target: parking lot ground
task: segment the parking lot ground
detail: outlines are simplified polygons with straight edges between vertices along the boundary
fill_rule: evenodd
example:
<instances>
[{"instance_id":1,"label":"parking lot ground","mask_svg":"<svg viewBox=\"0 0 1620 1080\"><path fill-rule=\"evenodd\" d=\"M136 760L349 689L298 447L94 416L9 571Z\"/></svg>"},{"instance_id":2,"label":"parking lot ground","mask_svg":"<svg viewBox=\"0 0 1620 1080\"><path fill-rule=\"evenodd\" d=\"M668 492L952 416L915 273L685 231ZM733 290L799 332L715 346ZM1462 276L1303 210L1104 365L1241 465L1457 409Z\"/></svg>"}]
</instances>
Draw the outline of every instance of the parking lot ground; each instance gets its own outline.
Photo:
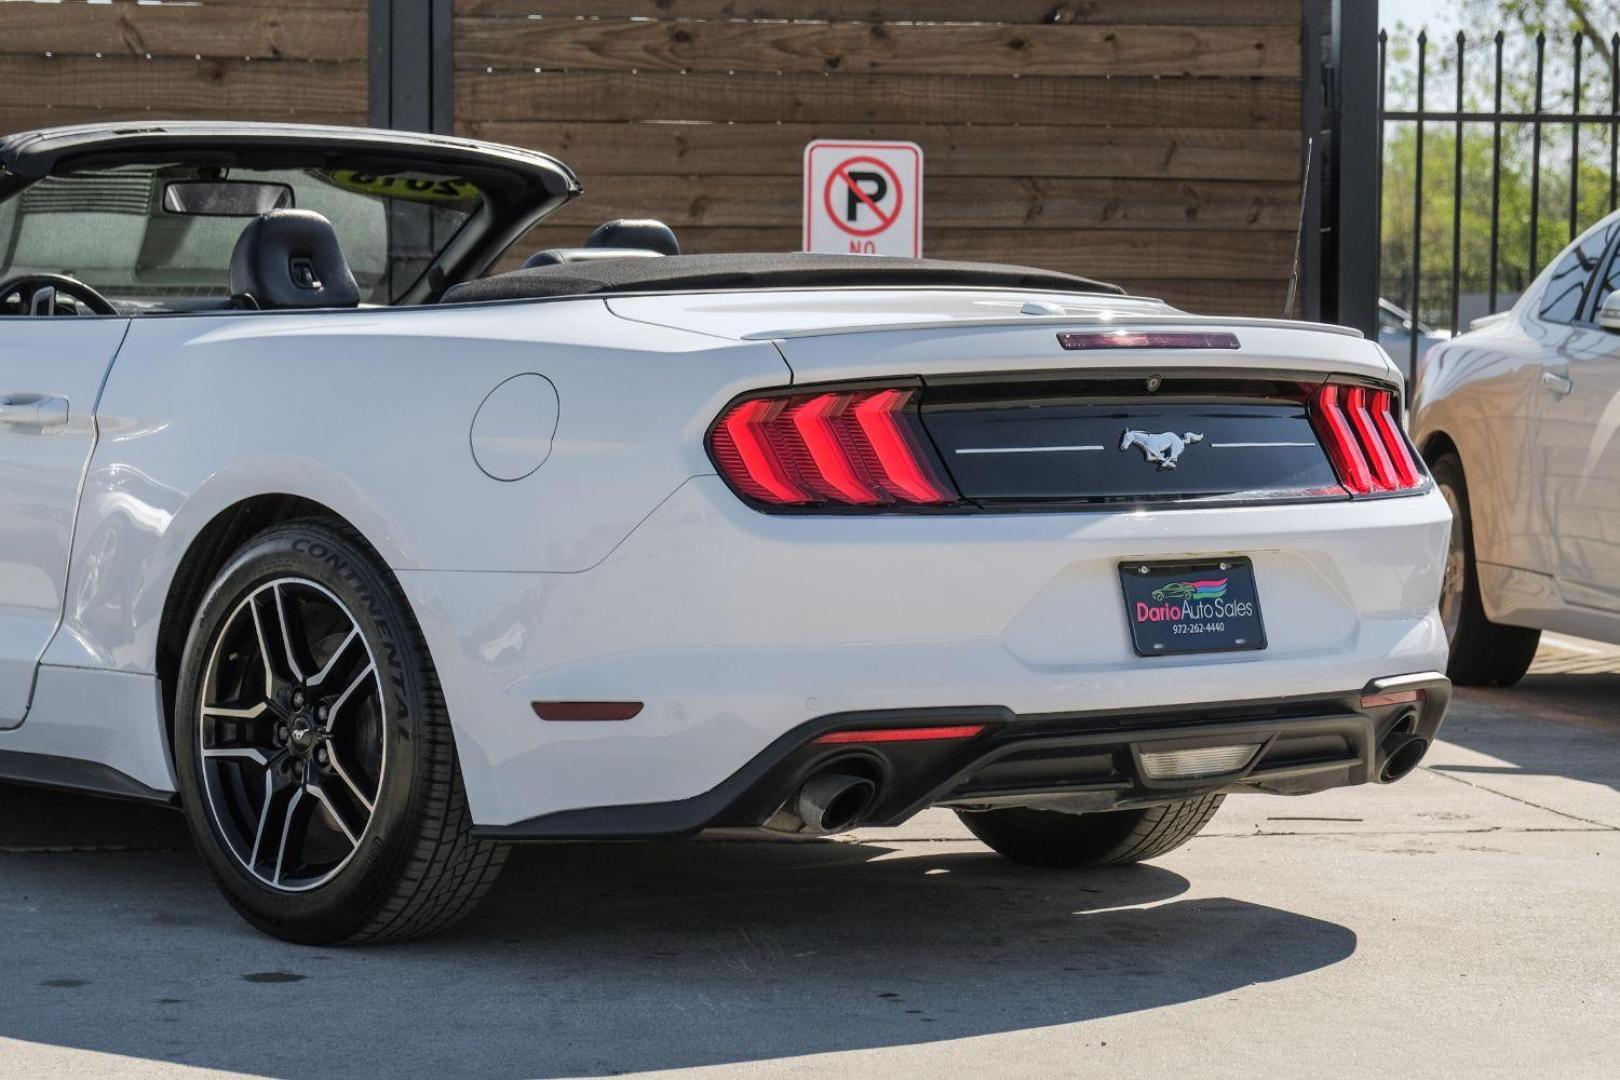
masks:
<instances>
[{"instance_id":1,"label":"parking lot ground","mask_svg":"<svg viewBox=\"0 0 1620 1080\"><path fill-rule=\"evenodd\" d=\"M1013 867L974 843L950 814L931 811L902 828L816 842L712 839L670 846L598 845L521 850L488 904L453 934L422 944L360 950L288 947L250 932L216 894L173 813L0 786L0 1076L192 1076L192 1070L294 1076L566 1076L664 1070L715 1076L1186 1076L1613 1077L1620 1047L1620 651L1554 639L1520 688L1460 693L1442 743L1405 782L1298 799L1231 798L1202 837L1155 864L1080 874Z\"/></svg>"}]
</instances>

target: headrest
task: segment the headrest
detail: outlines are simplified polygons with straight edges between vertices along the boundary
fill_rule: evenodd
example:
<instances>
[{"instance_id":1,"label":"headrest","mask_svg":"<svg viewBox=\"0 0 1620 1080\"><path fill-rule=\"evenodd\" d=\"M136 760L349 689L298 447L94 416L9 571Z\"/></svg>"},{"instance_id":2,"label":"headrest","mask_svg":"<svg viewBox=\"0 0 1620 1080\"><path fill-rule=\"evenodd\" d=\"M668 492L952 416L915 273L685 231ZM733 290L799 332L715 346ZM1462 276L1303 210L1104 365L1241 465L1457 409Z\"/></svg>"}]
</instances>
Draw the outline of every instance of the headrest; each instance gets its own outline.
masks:
<instances>
[{"instance_id":1,"label":"headrest","mask_svg":"<svg viewBox=\"0 0 1620 1080\"><path fill-rule=\"evenodd\" d=\"M585 248L596 248L641 249L668 256L680 255L680 249L678 241L672 229L662 222L654 219L615 219L604 223L596 228L585 241Z\"/></svg>"},{"instance_id":2,"label":"headrest","mask_svg":"<svg viewBox=\"0 0 1620 1080\"><path fill-rule=\"evenodd\" d=\"M331 222L320 214L305 210L288 209L269 211L246 226L234 247L229 270L229 287L233 295L248 294L260 308L322 308L358 306L360 298L358 286L344 257Z\"/></svg>"}]
</instances>

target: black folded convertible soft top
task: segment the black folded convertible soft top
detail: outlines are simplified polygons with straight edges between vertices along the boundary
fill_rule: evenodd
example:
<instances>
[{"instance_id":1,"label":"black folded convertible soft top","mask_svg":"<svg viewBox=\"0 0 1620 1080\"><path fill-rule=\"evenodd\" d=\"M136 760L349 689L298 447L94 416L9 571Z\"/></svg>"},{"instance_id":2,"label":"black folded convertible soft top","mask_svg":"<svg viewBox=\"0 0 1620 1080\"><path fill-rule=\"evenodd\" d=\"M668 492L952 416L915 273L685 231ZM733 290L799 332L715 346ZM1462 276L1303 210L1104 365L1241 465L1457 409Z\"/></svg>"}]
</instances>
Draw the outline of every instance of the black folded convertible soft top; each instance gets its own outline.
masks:
<instances>
[{"instance_id":1,"label":"black folded convertible soft top","mask_svg":"<svg viewBox=\"0 0 1620 1080\"><path fill-rule=\"evenodd\" d=\"M525 299L631 292L710 291L793 288L932 286L1026 289L1123 295L1121 287L1073 275L1011 265L892 257L795 253L725 254L591 260L523 269L460 284L445 292L443 303Z\"/></svg>"}]
</instances>

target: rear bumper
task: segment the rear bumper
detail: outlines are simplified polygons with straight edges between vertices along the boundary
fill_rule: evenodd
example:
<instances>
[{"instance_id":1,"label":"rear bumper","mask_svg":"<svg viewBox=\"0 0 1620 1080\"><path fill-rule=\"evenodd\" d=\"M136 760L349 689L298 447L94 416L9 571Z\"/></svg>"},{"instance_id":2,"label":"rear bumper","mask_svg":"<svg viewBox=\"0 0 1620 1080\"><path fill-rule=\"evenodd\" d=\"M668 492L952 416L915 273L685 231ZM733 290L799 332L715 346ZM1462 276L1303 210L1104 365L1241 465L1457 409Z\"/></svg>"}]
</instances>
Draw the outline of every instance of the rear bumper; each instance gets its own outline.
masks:
<instances>
[{"instance_id":1,"label":"rear bumper","mask_svg":"<svg viewBox=\"0 0 1620 1080\"><path fill-rule=\"evenodd\" d=\"M1377 681L1356 693L1286 700L1222 703L1169 716L1159 709L1100 714L1017 716L1005 710L935 709L835 715L811 721L776 742L713 790L685 800L588 808L545 815L511 825L474 829L481 837L511 841L681 837L709 828L763 826L811 776L824 771L847 772L873 779L879 794L859 825L894 827L930 805L982 810L1000 805L1047 806L1073 812L1104 811L1156 804L1215 793L1306 794L1380 779L1398 731L1432 742L1448 708L1452 687L1442 674L1430 672ZM1195 777L1153 778L1143 766L1143 754L1223 746L1253 746L1252 756L1238 769ZM869 745L817 744L816 738L836 730L984 724L983 732L966 740L874 743ZM1363 708L1362 696L1395 687L1423 692L1420 701Z\"/></svg>"},{"instance_id":2,"label":"rear bumper","mask_svg":"<svg viewBox=\"0 0 1620 1080\"><path fill-rule=\"evenodd\" d=\"M851 715L948 713L993 717L1004 731L1107 716L1209 717L1212 702L1347 700L1375 678L1445 669L1446 643L1436 608L1450 516L1438 495L1330 504L1128 512L946 516L784 517L757 513L709 475L687 481L600 563L584 572L551 574L405 570L398 573L432 652L450 712L475 823L492 829L568 812L707 799L780 744L795 746L808 725ZM1131 647L1118 570L1121 561L1219 557L1248 556L1254 567L1268 643L1264 651L1142 658ZM638 701L644 709L624 722L542 722L530 708L533 701Z\"/></svg>"}]
</instances>

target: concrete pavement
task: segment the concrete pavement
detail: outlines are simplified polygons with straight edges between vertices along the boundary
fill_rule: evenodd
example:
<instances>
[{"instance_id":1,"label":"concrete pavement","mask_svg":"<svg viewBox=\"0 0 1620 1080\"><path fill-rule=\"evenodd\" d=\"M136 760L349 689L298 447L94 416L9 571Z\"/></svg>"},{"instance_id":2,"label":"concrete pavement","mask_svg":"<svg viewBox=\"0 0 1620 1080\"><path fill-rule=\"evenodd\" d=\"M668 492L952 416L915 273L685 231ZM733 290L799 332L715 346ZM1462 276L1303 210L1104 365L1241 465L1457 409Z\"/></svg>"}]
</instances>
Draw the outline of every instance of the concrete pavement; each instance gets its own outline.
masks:
<instances>
[{"instance_id":1,"label":"concrete pavement","mask_svg":"<svg viewBox=\"0 0 1620 1080\"><path fill-rule=\"evenodd\" d=\"M596 845L520 851L489 904L454 934L423 944L367 950L296 949L251 933L216 895L175 814L0 786L0 1076L177 1076L219 1072L295 1076L568 1076L659 1070L714 1076L1219 1076L1594 1077L1615 1075L1620 1046L1620 652L1548 648L1520 689L1464 692L1425 767L1403 783L1299 799L1231 798L1202 838L1152 865L1073 875L1020 869L984 851L948 813L929 812L902 829L810 843L712 840L670 846Z\"/></svg>"}]
</instances>

